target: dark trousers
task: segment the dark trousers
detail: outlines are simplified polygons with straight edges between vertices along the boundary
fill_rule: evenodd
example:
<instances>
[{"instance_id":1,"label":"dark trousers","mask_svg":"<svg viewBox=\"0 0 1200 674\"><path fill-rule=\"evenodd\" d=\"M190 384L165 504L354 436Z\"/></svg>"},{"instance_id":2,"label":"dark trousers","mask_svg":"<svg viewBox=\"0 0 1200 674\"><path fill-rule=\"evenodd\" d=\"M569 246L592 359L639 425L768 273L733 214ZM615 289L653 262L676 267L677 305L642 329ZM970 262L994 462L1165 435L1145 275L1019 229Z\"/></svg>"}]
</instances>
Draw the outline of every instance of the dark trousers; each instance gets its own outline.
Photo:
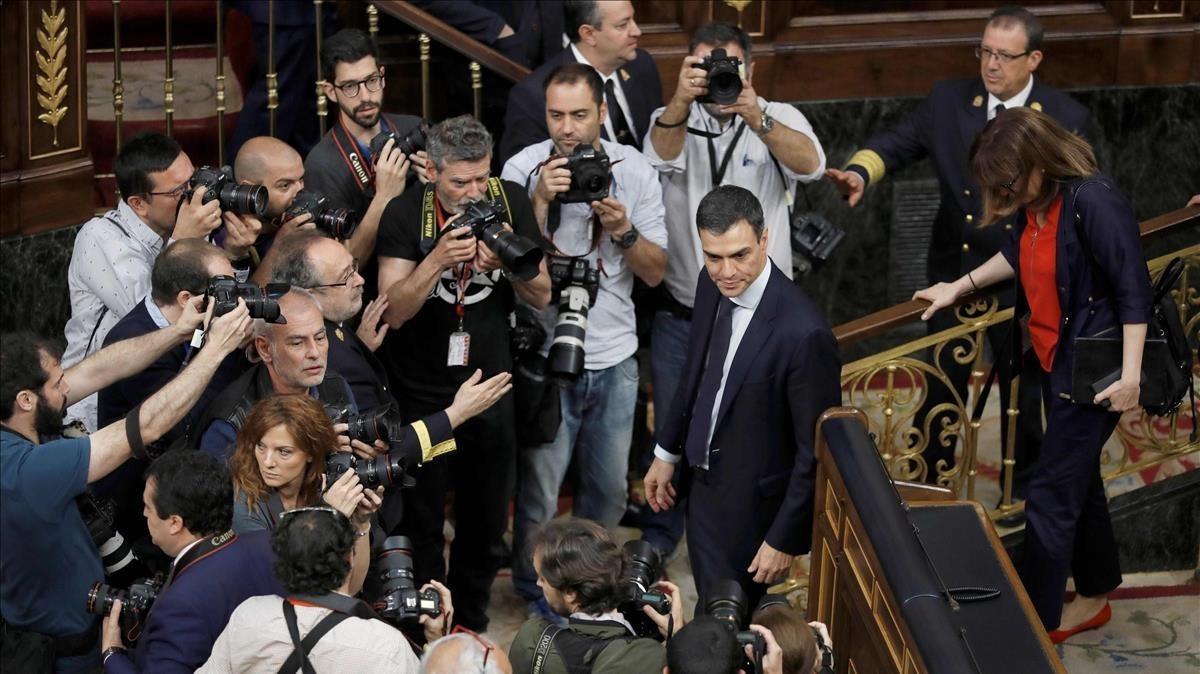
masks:
<instances>
[{"instance_id":1,"label":"dark trousers","mask_svg":"<svg viewBox=\"0 0 1200 674\"><path fill-rule=\"evenodd\" d=\"M745 508L730 508L730 502L743 499L732 499L728 489L722 489L720 462L714 457L710 462L711 471L699 470L679 464L677 470L691 471L683 480L689 482L686 510L686 524L688 553L698 596L695 615L703 615L705 605L713 596L713 589L719 580L736 580L745 594L747 610L753 610L767 590L767 585L753 582L751 575L746 571L764 539L767 525L754 520L754 509L759 504L744 503Z\"/></svg>"},{"instance_id":2,"label":"dark trousers","mask_svg":"<svg viewBox=\"0 0 1200 674\"><path fill-rule=\"evenodd\" d=\"M1026 500L1027 521L1020 573L1028 595L1048 631L1059 626L1068 573L1073 576L1077 592L1088 597L1106 595L1121 584L1121 575L1116 545L1099 466L1101 449L1116 427L1120 416L1098 407L1079 405L1052 395L1048 385L1043 385L1043 395L1047 401L1047 425L1040 458L1029 484Z\"/></svg>"},{"instance_id":3,"label":"dark trousers","mask_svg":"<svg viewBox=\"0 0 1200 674\"><path fill-rule=\"evenodd\" d=\"M316 77L316 64L313 55L316 49L315 26L277 25L275 33L275 59L278 94L275 137L289 144L303 156L320 140L319 126L316 114L316 96L314 88ZM270 131L266 80L268 35L266 24L253 23L253 32L256 49L256 62L253 67L251 84L246 93L236 126L227 146L227 158L234 158L242 145L251 138L268 135ZM336 122L337 104L329 101L327 124Z\"/></svg>"},{"instance_id":4,"label":"dark trousers","mask_svg":"<svg viewBox=\"0 0 1200 674\"><path fill-rule=\"evenodd\" d=\"M1017 432L1014 450L1013 495L1015 499L1025 498L1027 487L1037 461L1043 439L1041 416L1041 382L1044 374L1033 352L1027 352L1021 360ZM914 418L921 429L928 425L931 437L923 453L928 466L927 482L936 483L938 461L945 461L948 468L955 463L956 438L952 436L944 442L938 441L938 431L949 414L941 412L927 425L924 421L936 405L953 403L954 398L949 389L939 381L930 382L926 402ZM1001 456L1006 458L1009 430L1005 410L1009 409L1012 373L1008 363L1008 355L1011 349L1010 330L1020 328L1015 322L987 329L987 338L999 367L997 379L1001 409ZM951 353L958 341L943 349L939 363L961 399L966 401L971 364L958 364ZM960 325L952 310L943 310L934 315L927 323L928 334L933 334ZM1001 471L1001 488L1008 481ZM973 410L968 408L965 414L970 415Z\"/></svg>"},{"instance_id":5,"label":"dark trousers","mask_svg":"<svg viewBox=\"0 0 1200 674\"><path fill-rule=\"evenodd\" d=\"M414 573L418 586L432 579L445 582L453 594L456 622L477 632L486 631L488 624L487 610L491 587L504 555L503 536L507 528L508 507L515 470L515 437L512 395L508 395L485 413L455 429L457 451L437 458L413 472L417 486L404 491L404 514L399 531L410 538L414 547ZM455 536L451 546L448 576L443 555L445 544L443 533L447 492L454 489ZM404 418L420 418L435 410L424 410L407 414Z\"/></svg>"}]
</instances>

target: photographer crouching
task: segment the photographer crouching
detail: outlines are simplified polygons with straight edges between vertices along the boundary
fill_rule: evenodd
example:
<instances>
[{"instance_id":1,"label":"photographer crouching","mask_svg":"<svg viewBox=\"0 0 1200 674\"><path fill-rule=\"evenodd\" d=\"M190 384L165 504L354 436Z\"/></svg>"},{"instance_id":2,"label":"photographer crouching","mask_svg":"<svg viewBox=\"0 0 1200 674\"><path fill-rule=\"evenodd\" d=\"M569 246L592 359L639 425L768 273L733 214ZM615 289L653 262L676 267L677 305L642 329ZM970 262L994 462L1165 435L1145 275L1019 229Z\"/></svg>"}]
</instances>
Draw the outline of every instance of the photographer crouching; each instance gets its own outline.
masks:
<instances>
[{"instance_id":1,"label":"photographer crouching","mask_svg":"<svg viewBox=\"0 0 1200 674\"><path fill-rule=\"evenodd\" d=\"M514 638L509 654L514 673L583 671L661 674L666 661L666 650L644 629L636 628L630 619L648 618L659 636L670 639L672 631L683 627L683 608L678 587L668 582L658 582L654 590L628 577L640 574L626 572L639 563L634 557L628 559L606 529L592 521L571 517L547 521L528 538L538 585L544 592L548 605L558 615L570 620L564 629L539 616L530 617Z\"/></svg>"}]
</instances>

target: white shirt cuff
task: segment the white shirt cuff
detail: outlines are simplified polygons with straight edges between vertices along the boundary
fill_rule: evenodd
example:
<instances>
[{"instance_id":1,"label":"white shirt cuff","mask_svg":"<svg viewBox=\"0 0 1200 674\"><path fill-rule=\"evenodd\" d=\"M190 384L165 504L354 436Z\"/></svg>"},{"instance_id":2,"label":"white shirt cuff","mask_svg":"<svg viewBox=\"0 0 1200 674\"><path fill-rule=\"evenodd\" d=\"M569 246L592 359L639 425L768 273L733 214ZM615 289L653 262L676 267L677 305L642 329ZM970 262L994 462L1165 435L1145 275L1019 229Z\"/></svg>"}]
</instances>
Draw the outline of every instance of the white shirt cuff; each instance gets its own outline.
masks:
<instances>
[{"instance_id":1,"label":"white shirt cuff","mask_svg":"<svg viewBox=\"0 0 1200 674\"><path fill-rule=\"evenodd\" d=\"M677 454L673 454L669 452L661 446L656 444L654 451L654 457L671 465L677 464L681 459L681 455Z\"/></svg>"}]
</instances>

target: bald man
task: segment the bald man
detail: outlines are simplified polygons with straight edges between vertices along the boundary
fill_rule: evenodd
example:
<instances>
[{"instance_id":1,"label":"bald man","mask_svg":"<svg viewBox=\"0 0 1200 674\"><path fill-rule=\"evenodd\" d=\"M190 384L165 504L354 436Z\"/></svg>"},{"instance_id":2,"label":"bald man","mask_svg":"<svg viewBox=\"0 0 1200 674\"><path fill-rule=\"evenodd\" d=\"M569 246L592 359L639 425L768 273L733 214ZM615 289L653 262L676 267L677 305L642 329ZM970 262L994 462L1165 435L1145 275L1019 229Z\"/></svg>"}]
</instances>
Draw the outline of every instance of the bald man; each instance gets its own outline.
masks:
<instances>
[{"instance_id":1,"label":"bald man","mask_svg":"<svg viewBox=\"0 0 1200 674\"><path fill-rule=\"evenodd\" d=\"M291 205L296 196L304 187L304 165L301 156L287 143L268 136L250 138L241 147L235 159L234 168L235 175L241 184L261 185L267 188L269 196L268 205L261 231L255 246L259 261L250 277L250 281L264 285L271 275L278 249L274 242L285 240L293 231L313 228L312 215L306 214L284 223L282 215Z\"/></svg>"},{"instance_id":2,"label":"bald man","mask_svg":"<svg viewBox=\"0 0 1200 674\"><path fill-rule=\"evenodd\" d=\"M224 461L231 453L237 432L253 405L259 400L273 394L310 394L328 407L358 411L352 392L344 379L327 368L328 346L325 322L318 301L307 290L293 289L277 300L286 324L269 324L258 320L253 345L261 361L231 384L208 408L198 424L199 448Z\"/></svg>"},{"instance_id":3,"label":"bald man","mask_svg":"<svg viewBox=\"0 0 1200 674\"><path fill-rule=\"evenodd\" d=\"M454 634L438 640L429 646L421 661L420 674L456 674L460 672L478 672L482 674L512 674L512 666L505 652L485 637L479 637L469 634Z\"/></svg>"}]
</instances>

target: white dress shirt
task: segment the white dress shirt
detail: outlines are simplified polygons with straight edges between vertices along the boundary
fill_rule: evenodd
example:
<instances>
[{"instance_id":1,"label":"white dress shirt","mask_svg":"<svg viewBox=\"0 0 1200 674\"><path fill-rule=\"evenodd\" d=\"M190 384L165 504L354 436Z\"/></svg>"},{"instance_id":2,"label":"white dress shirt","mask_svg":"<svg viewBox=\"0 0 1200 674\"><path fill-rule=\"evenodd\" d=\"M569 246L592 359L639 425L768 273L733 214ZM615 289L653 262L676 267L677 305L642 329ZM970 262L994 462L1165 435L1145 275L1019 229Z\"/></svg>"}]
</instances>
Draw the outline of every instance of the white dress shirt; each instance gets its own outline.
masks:
<instances>
[{"instance_id":1,"label":"white dress shirt","mask_svg":"<svg viewBox=\"0 0 1200 674\"><path fill-rule=\"evenodd\" d=\"M1026 85L1022 90L1012 97L1006 100L1002 101L989 92L987 106L987 119L990 121L996 116L996 105L1003 104L1006 109L1024 107L1030 95L1032 89L1034 77L1031 75Z\"/></svg>"},{"instance_id":2,"label":"white dress shirt","mask_svg":"<svg viewBox=\"0 0 1200 674\"><path fill-rule=\"evenodd\" d=\"M793 268L789 211L798 182L812 182L822 179L826 166L826 158L821 145L805 116L794 105L769 102L759 96L759 105L775 122L807 136L815 147L820 163L812 173L800 175L779 161L778 170L766 143L748 128L742 131L721 184L736 185L752 191L761 202L768 231L768 256L791 279ZM688 132L682 152L669 162L659 156L650 141L648 133L643 145L643 153L661 175L667 227L671 242L664 282L671 295L684 306L693 307L696 281L703 266L703 255L694 219L700 202L714 187L707 138ZM712 139L718 166L723 159L742 120L737 116L723 129L700 103L692 103L686 126L722 135ZM666 108L660 108L651 115L651 126L663 113Z\"/></svg>"},{"instance_id":3,"label":"white dress shirt","mask_svg":"<svg viewBox=\"0 0 1200 674\"><path fill-rule=\"evenodd\" d=\"M637 129L632 117L631 110L619 77L620 67L606 76L587 60L574 44L570 44L570 48L577 62L590 66L597 71L605 85L611 80L614 84L614 94L628 124L631 132L636 135ZM604 127L607 139L616 142L616 136L612 120L613 110L605 118Z\"/></svg>"},{"instance_id":4,"label":"white dress shirt","mask_svg":"<svg viewBox=\"0 0 1200 674\"><path fill-rule=\"evenodd\" d=\"M70 367L101 348L110 329L151 292L151 272L154 262L166 243L163 238L133 212L123 199L115 209L84 224L77 233L68 272L68 283L72 314L65 327L66 349L62 359L63 368ZM97 430L97 396L94 394L79 401L69 409L69 417L83 421L91 432Z\"/></svg>"},{"instance_id":5,"label":"white dress shirt","mask_svg":"<svg viewBox=\"0 0 1200 674\"><path fill-rule=\"evenodd\" d=\"M729 371L741 342L762 298L771 275L772 264L769 260L758 276L739 296L730 298L734 305L732 320L730 343L723 366L720 386L715 397L705 446L710 446L715 429ZM657 444L654 450L655 457L668 463L676 464L683 454L674 454ZM708 451L706 451L705 458L701 468L708 468ZM712 329L712 326L699 326L693 324L692 329Z\"/></svg>"},{"instance_id":6,"label":"white dress shirt","mask_svg":"<svg viewBox=\"0 0 1200 674\"><path fill-rule=\"evenodd\" d=\"M589 253L592 243L592 208L586 203L561 204L560 225L551 240L564 255L585 257L594 269L601 269L596 303L589 309L585 345L585 369L595 371L617 365L636 352L638 345L634 307L632 296L634 276L621 250L606 231L600 231L598 247ZM655 171L637 149L601 139L601 146L611 161L613 180L609 194L625 206L627 216L642 238L664 249L668 246L660 184ZM541 174L530 176L531 171L555 150L551 139L526 148L508 160L502 174L502 178L526 186L531 197ZM557 306L552 304L538 313L548 334L541 353L548 353L558 315Z\"/></svg>"}]
</instances>

